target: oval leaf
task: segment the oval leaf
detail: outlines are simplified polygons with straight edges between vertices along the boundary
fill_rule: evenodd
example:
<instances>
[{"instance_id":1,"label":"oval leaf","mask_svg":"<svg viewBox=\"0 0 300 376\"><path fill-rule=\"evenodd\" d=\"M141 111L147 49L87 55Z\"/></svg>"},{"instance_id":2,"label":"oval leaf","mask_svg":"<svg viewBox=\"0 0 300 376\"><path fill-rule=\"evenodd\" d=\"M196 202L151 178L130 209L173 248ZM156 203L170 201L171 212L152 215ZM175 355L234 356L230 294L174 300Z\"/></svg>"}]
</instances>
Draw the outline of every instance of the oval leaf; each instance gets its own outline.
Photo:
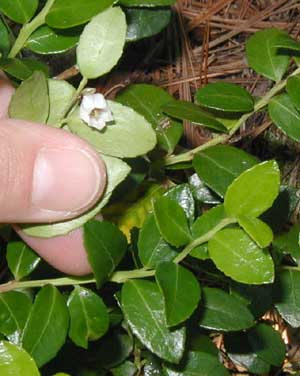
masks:
<instances>
[{"instance_id":1,"label":"oval leaf","mask_svg":"<svg viewBox=\"0 0 300 376\"><path fill-rule=\"evenodd\" d=\"M193 161L193 166L199 176L204 182L209 187L215 192L223 198L228 187L233 181L237 177L243 172L259 162L256 158L242 150L231 146L223 145L218 145L196 154Z\"/></svg>"},{"instance_id":2,"label":"oval leaf","mask_svg":"<svg viewBox=\"0 0 300 376\"><path fill-rule=\"evenodd\" d=\"M49 238L61 235L65 235L73 230L82 226L88 221L96 216L100 211L108 202L114 189L124 180L129 173L130 167L124 162L116 158L105 156L101 156L104 160L106 167L108 183L105 191L99 202L91 210L79 217L71 220L52 224L36 225L23 225L22 230L27 234L31 236L46 238Z\"/></svg>"},{"instance_id":3,"label":"oval leaf","mask_svg":"<svg viewBox=\"0 0 300 376\"><path fill-rule=\"evenodd\" d=\"M228 130L221 123L210 114L203 111L200 107L196 105L191 102L179 100L177 101L173 101L168 103L162 107L163 112L172 117L183 120L187 120L197 125L205 127L222 132L226 132Z\"/></svg>"},{"instance_id":4,"label":"oval leaf","mask_svg":"<svg viewBox=\"0 0 300 376\"><path fill-rule=\"evenodd\" d=\"M68 28L85 23L91 19L91 18L104 10L113 4L115 0L85 0L83 3L82 0L55 0L46 17L46 23L50 26L54 28L61 28L63 29Z\"/></svg>"},{"instance_id":5,"label":"oval leaf","mask_svg":"<svg viewBox=\"0 0 300 376\"><path fill-rule=\"evenodd\" d=\"M272 120L276 126L280 129L289 137L296 141L300 141L300 114L295 107L290 97L286 94L281 94L270 101L268 108L269 114Z\"/></svg>"},{"instance_id":6,"label":"oval leaf","mask_svg":"<svg viewBox=\"0 0 300 376\"><path fill-rule=\"evenodd\" d=\"M254 325L254 319L247 307L236 298L217 288L206 288L208 287L204 288L203 287L201 316L199 324L202 327L209 329L227 331L237 331L246 329Z\"/></svg>"},{"instance_id":7,"label":"oval leaf","mask_svg":"<svg viewBox=\"0 0 300 376\"><path fill-rule=\"evenodd\" d=\"M9 53L10 47L10 37L9 33L8 28L2 19L0 17L0 56L4 56L5 57Z\"/></svg>"},{"instance_id":8,"label":"oval leaf","mask_svg":"<svg viewBox=\"0 0 300 376\"><path fill-rule=\"evenodd\" d=\"M243 215L247 215L253 217L257 217L271 207L279 193L280 181L280 173L278 165L275 161L268 161L259 164L247 170L234 180L227 190L224 201L224 205L227 216L236 217Z\"/></svg>"},{"instance_id":9,"label":"oval leaf","mask_svg":"<svg viewBox=\"0 0 300 376\"><path fill-rule=\"evenodd\" d=\"M9 243L7 247L7 252L6 256L9 268L13 275L16 280L20 280L30 274L38 265L41 259L35 252L22 241L15 241Z\"/></svg>"},{"instance_id":10,"label":"oval leaf","mask_svg":"<svg viewBox=\"0 0 300 376\"><path fill-rule=\"evenodd\" d=\"M216 110L230 112L249 112L253 110L254 106L254 102L252 97L245 89L240 86L233 84L222 82L218 82L209 84L198 90L195 95L195 98L198 103L205 107Z\"/></svg>"},{"instance_id":11,"label":"oval leaf","mask_svg":"<svg viewBox=\"0 0 300 376\"><path fill-rule=\"evenodd\" d=\"M156 136L151 126L144 117L140 115L131 108L112 101L108 101L108 105L113 115L114 121L106 126L103 131L99 131L90 127L79 118L79 112L77 111L72 115L68 123L68 125L71 131L87 141L97 149L98 151L107 155L123 158L131 158L145 154L154 148L156 144Z\"/></svg>"},{"instance_id":12,"label":"oval leaf","mask_svg":"<svg viewBox=\"0 0 300 376\"><path fill-rule=\"evenodd\" d=\"M48 67L39 61L26 58L27 59L19 59L15 58L11 59L6 58L4 59L0 59L0 68L7 73L12 76L20 80L26 80L32 75L35 70L39 70L44 72L47 76Z\"/></svg>"},{"instance_id":13,"label":"oval leaf","mask_svg":"<svg viewBox=\"0 0 300 376\"><path fill-rule=\"evenodd\" d=\"M256 242L259 247L264 248L269 246L273 239L273 233L271 228L265 223L259 219L254 217L247 216L243 215L245 216L239 216L238 219L238 223L250 237Z\"/></svg>"},{"instance_id":14,"label":"oval leaf","mask_svg":"<svg viewBox=\"0 0 300 376\"><path fill-rule=\"evenodd\" d=\"M126 32L127 28L125 15L120 7L112 7L100 13L92 19L88 25L84 29L80 37L79 44L77 48L77 61L81 74L86 78L97 78L109 72L118 62L122 54L126 38ZM84 8L86 9L86 4L84 4ZM97 0L97 3L102 3Z\"/></svg>"},{"instance_id":15,"label":"oval leaf","mask_svg":"<svg viewBox=\"0 0 300 376\"><path fill-rule=\"evenodd\" d=\"M76 286L70 296L67 303L70 315L70 323L69 336L76 345L87 349L89 340L93 341L102 337L108 329L109 325L109 318L107 309L101 298L96 294L90 290Z\"/></svg>"},{"instance_id":16,"label":"oval leaf","mask_svg":"<svg viewBox=\"0 0 300 376\"><path fill-rule=\"evenodd\" d=\"M56 54L65 52L72 48L76 45L79 40L80 30L69 30L65 32L60 32L56 30L50 28L46 25L43 25L34 32L30 36L26 43L26 48L38 54L46 55L51 54Z\"/></svg>"},{"instance_id":17,"label":"oval leaf","mask_svg":"<svg viewBox=\"0 0 300 376\"><path fill-rule=\"evenodd\" d=\"M188 225L187 218L184 211L180 205L175 201L167 197L163 196L156 201L154 205L154 213L157 225L164 239L169 243L177 247L180 246L185 245L191 241L191 236L190 231Z\"/></svg>"},{"instance_id":18,"label":"oval leaf","mask_svg":"<svg viewBox=\"0 0 300 376\"><path fill-rule=\"evenodd\" d=\"M155 7L173 5L175 2L175 0L119 0L119 3L124 6L131 7Z\"/></svg>"},{"instance_id":19,"label":"oval leaf","mask_svg":"<svg viewBox=\"0 0 300 376\"><path fill-rule=\"evenodd\" d=\"M273 28L269 29L263 30L257 32L252 36L249 39L246 44L246 53L248 62L251 68L255 70L258 73L274 81L278 81L282 78L288 67L290 59L290 56L281 54L278 52L277 41L286 33L281 30Z\"/></svg>"},{"instance_id":20,"label":"oval leaf","mask_svg":"<svg viewBox=\"0 0 300 376\"><path fill-rule=\"evenodd\" d=\"M189 318L195 310L199 302L201 292L199 283L193 274L187 269L179 265L172 262L165 262L159 264L156 269L155 276L157 282L163 294L165 303L165 311L167 323L168 326L174 326L183 322Z\"/></svg>"},{"instance_id":21,"label":"oval leaf","mask_svg":"<svg viewBox=\"0 0 300 376\"><path fill-rule=\"evenodd\" d=\"M68 310L64 298L55 287L51 285L47 285L40 290L36 296L35 301L24 330L24 334L22 340L22 346L35 360L38 366L40 367L55 357L55 356L65 342L68 329L69 319Z\"/></svg>"},{"instance_id":22,"label":"oval leaf","mask_svg":"<svg viewBox=\"0 0 300 376\"><path fill-rule=\"evenodd\" d=\"M21 83L21 84L15 92L11 100L9 108L9 116L12 118L21 119L41 123L45 123L48 117L49 111L49 105L48 86L46 76L40 71L35 71L28 79Z\"/></svg>"},{"instance_id":23,"label":"oval leaf","mask_svg":"<svg viewBox=\"0 0 300 376\"><path fill-rule=\"evenodd\" d=\"M0 374L4 376L40 376L38 369L33 359L29 355L26 351L15 345L11 343L4 341L0 341Z\"/></svg>"},{"instance_id":24,"label":"oval leaf","mask_svg":"<svg viewBox=\"0 0 300 376\"><path fill-rule=\"evenodd\" d=\"M185 329L183 328L170 331L167 327L165 316L163 297L155 283L144 280L131 280L124 284L122 290L122 297L121 304L127 321L132 331L145 346L151 351L163 359L174 363L178 363L183 355L185 338Z\"/></svg>"},{"instance_id":25,"label":"oval leaf","mask_svg":"<svg viewBox=\"0 0 300 376\"><path fill-rule=\"evenodd\" d=\"M300 75L296 75L288 78L287 84L286 88L289 96L294 106L297 110L300 110Z\"/></svg>"},{"instance_id":26,"label":"oval leaf","mask_svg":"<svg viewBox=\"0 0 300 376\"><path fill-rule=\"evenodd\" d=\"M9 18L14 21L22 24L26 23L32 18L36 11L38 7L38 0L24 0L20 1L12 0L1 0L0 7L0 11L4 14Z\"/></svg>"},{"instance_id":27,"label":"oval leaf","mask_svg":"<svg viewBox=\"0 0 300 376\"><path fill-rule=\"evenodd\" d=\"M236 281L247 284L261 284L272 283L274 279L274 266L272 258L267 251L260 248L255 244L243 230L234 228L219 231L208 243L209 249L209 253L212 259L219 270Z\"/></svg>"},{"instance_id":28,"label":"oval leaf","mask_svg":"<svg viewBox=\"0 0 300 376\"><path fill-rule=\"evenodd\" d=\"M84 226L84 243L87 253L89 262L93 270L97 283L98 288L104 280L109 276L110 276L126 253L127 247L127 241L125 235L113 224L109 222L89 221Z\"/></svg>"}]
</instances>

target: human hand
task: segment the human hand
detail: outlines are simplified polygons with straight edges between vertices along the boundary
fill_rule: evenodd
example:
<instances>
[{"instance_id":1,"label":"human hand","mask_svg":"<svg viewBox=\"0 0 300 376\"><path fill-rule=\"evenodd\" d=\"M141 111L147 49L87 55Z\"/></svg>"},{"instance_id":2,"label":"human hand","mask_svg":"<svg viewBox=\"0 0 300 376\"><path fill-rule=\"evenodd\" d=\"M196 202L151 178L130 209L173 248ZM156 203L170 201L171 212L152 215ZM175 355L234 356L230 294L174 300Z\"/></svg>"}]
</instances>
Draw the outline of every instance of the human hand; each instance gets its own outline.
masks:
<instances>
[{"instance_id":1,"label":"human hand","mask_svg":"<svg viewBox=\"0 0 300 376\"><path fill-rule=\"evenodd\" d=\"M0 223L32 223L61 221L75 217L84 212L98 201L104 190L106 183L106 176L105 165L97 153L84 141L68 132L43 125L20 120L8 119L7 113L10 100L14 90L7 78L1 72L0 77L0 177L1 181L0 192ZM66 235L48 239L32 237L26 235L14 224L15 229L23 240L51 265L63 272L75 275L83 275L91 272L84 247L81 229L77 229Z\"/></svg>"}]
</instances>

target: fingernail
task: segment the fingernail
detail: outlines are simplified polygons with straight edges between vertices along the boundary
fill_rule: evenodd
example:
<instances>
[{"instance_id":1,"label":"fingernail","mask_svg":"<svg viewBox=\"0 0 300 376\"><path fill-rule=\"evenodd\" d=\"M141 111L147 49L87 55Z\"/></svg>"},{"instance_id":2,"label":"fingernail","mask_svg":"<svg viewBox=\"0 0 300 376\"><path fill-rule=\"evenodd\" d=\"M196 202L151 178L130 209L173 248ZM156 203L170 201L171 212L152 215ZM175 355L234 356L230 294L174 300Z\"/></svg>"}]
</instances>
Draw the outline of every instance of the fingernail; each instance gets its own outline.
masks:
<instances>
[{"instance_id":1,"label":"fingernail","mask_svg":"<svg viewBox=\"0 0 300 376\"><path fill-rule=\"evenodd\" d=\"M74 213L80 212L87 208L98 199L102 192L105 185L105 169L99 158L86 150L76 149L65 149L43 148L39 152L36 158L33 175L32 204L39 209L65 213L67 215Z\"/></svg>"}]
</instances>

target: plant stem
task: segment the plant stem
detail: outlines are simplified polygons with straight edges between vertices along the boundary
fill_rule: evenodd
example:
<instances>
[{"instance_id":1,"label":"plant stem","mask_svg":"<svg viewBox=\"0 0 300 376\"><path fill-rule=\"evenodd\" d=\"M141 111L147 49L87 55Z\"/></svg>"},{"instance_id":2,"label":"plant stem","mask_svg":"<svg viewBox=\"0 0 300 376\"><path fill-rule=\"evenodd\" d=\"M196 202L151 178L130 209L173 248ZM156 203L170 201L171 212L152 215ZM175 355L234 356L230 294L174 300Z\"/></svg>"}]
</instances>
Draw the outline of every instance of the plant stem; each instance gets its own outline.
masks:
<instances>
[{"instance_id":1,"label":"plant stem","mask_svg":"<svg viewBox=\"0 0 300 376\"><path fill-rule=\"evenodd\" d=\"M20 51L24 46L27 40L34 31L39 27L45 23L45 18L55 0L47 0L46 4L37 16L33 18L31 22L24 24L20 31L18 36L8 56L10 58L14 58Z\"/></svg>"},{"instance_id":2,"label":"plant stem","mask_svg":"<svg viewBox=\"0 0 300 376\"><path fill-rule=\"evenodd\" d=\"M174 165L174 164L191 161L197 153L210 147L228 141L236 132L251 116L267 106L271 99L285 88L287 81L287 79L281 81L274 85L272 89L256 103L252 112L242 115L238 120L234 127L230 130L228 134L219 135L213 138L207 142L187 152L177 155L173 155L166 157L164 165L167 166ZM298 67L289 77L300 73L300 67Z\"/></svg>"}]
</instances>

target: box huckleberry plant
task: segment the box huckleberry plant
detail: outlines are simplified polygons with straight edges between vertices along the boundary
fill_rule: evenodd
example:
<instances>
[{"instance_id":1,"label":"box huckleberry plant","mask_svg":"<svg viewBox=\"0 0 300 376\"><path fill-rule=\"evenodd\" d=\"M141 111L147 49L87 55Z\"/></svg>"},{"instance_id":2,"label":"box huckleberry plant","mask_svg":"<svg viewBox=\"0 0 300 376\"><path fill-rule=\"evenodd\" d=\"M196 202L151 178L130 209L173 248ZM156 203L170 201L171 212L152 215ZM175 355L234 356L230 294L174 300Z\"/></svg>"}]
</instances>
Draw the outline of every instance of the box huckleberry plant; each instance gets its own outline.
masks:
<instances>
[{"instance_id":1,"label":"box huckleberry plant","mask_svg":"<svg viewBox=\"0 0 300 376\"><path fill-rule=\"evenodd\" d=\"M228 145L227 141L258 112L266 111L277 128L297 143L300 139L300 44L285 32L274 28L256 32L246 43L246 56L250 68L270 80L271 89L257 99L241 86L221 81L209 84L196 91L193 102L177 100L162 89L149 84L133 84L120 91L113 101L86 88L89 80L108 74L118 63L128 44L158 33L170 23L172 0L28 0L24 1L2 0L0 4L0 68L15 82L16 90L9 107L9 117L42 123L74 133L91 144L104 160L108 181L103 195L93 208L77 218L60 223L26 224L21 226L26 235L48 238L67 234L78 228L82 228L85 248L94 275L80 278L69 276L52 277L33 250L2 227L1 231L7 242L5 258L9 269L6 281L0 285L0 375L7 375L156 375L229 375L238 367L252 374L279 374L286 356L286 345L270 317L277 317L288 329L300 327L300 271L299 224L289 222L297 200L294 191L281 183L280 165L274 160L261 160L239 148ZM50 77L48 67L38 55L66 54L71 49L76 50L76 57L70 56L81 80L77 88L67 81ZM210 134L209 142L189 150L176 146L181 142L184 120L190 121L193 127L205 127ZM280 210L288 195L290 205Z\"/></svg>"}]
</instances>

